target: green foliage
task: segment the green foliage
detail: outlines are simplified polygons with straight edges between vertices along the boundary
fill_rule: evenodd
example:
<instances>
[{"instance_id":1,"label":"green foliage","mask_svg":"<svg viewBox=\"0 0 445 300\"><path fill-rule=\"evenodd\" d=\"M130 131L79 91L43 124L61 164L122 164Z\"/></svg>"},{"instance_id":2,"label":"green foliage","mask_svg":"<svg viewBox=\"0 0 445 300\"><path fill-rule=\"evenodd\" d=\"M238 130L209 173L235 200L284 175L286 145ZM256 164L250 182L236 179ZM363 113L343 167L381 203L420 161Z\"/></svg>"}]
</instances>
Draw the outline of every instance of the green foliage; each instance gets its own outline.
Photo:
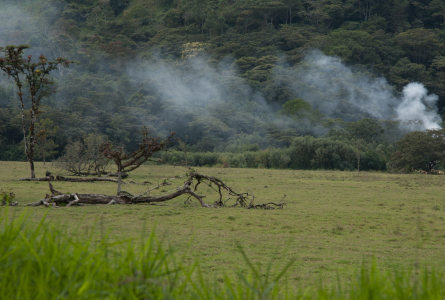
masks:
<instances>
[{"instance_id":1,"label":"green foliage","mask_svg":"<svg viewBox=\"0 0 445 300\"><path fill-rule=\"evenodd\" d=\"M311 108L304 104L311 103L309 96L295 102L297 95L288 87L298 81L291 76L292 67L305 65L302 61L307 49L318 48L326 54L338 56L344 63L355 66L362 72L384 76L399 91L410 81L422 82L432 92L439 95L439 111L445 107L444 18L445 6L442 0L422 1L392 0L384 1L254 0L250 1L204 0L189 1L157 0L84 0L30 1L22 0L18 6L16 1L5 1L0 13L0 19L13 15L19 22L6 22L2 29L2 41L6 44L28 43L32 55L43 53L48 57L69 57L81 63L73 70L55 69L48 79L57 83L59 94L42 98L43 109L38 113L41 118L52 120L59 129L51 139L61 154L68 143L92 133L105 136L115 144L125 144L131 152L138 148L138 128L148 126L155 135L165 136L170 128L183 138L189 133L190 150L197 152L252 152L272 147L289 147L294 138L309 135L320 137L332 128L339 131L329 136L344 140L359 138L378 143L365 151L374 151L379 144L385 144L385 149L401 137L401 133L383 126L385 133L359 134L358 124L334 124L318 111L319 107L313 104ZM216 69L228 64L231 71L237 70L240 74L227 76L227 70L216 80L224 83L224 99L212 99L211 107L185 107L165 100L152 82L128 78L129 71L174 65L170 72L185 77L195 72L190 57L197 56ZM12 150L21 138L19 116L20 110L14 102L17 96L14 85L5 79L0 85L0 159L21 159ZM339 114L331 117L355 122L370 116L356 113L356 107L342 102ZM253 99L260 92L281 124L274 124ZM344 100L345 96L313 91L321 100L319 106L328 105L332 96ZM253 142L239 142L239 135L264 137ZM136 58L149 61L149 65L129 64ZM165 121L165 115L178 122ZM324 165L315 159L313 166Z\"/></svg>"},{"instance_id":2,"label":"green foliage","mask_svg":"<svg viewBox=\"0 0 445 300\"><path fill-rule=\"evenodd\" d=\"M36 139L37 137L36 144L36 158L42 158L44 162L46 157L53 156L59 152L54 149L59 146L55 144L53 139L59 128L53 125L53 121L49 119L42 119L36 125L36 133L37 131Z\"/></svg>"},{"instance_id":3,"label":"green foliage","mask_svg":"<svg viewBox=\"0 0 445 300\"><path fill-rule=\"evenodd\" d=\"M434 130L428 130L424 132L420 131L415 131L408 134L397 142L397 152L394 152L392 156L393 160L393 168L403 169L404 168L408 170L417 169L425 170L429 172L433 169L437 168L439 164L443 162L445 158L445 146L444 142L445 133L445 129L436 129Z\"/></svg>"},{"instance_id":4,"label":"green foliage","mask_svg":"<svg viewBox=\"0 0 445 300\"><path fill-rule=\"evenodd\" d=\"M113 10L116 15L120 14L128 5L130 1L131 0L110 0L110 6L112 10Z\"/></svg>"},{"instance_id":5,"label":"green foliage","mask_svg":"<svg viewBox=\"0 0 445 300\"><path fill-rule=\"evenodd\" d=\"M100 148L106 141L105 137L95 134L90 134L81 140L69 143L65 148L63 155L56 160L56 166L60 171L67 172L72 175L80 176L95 175L101 175L105 174L108 167L109 160L106 158L100 150Z\"/></svg>"},{"instance_id":6,"label":"green foliage","mask_svg":"<svg viewBox=\"0 0 445 300\"><path fill-rule=\"evenodd\" d=\"M357 167L356 145L348 142L330 138L315 138L308 136L294 138L289 148L268 148L263 150L251 151L246 150L235 153L231 152L220 153L216 152L192 152L187 153L187 161L190 166L219 166L241 168L305 169L322 169L353 170ZM386 170L386 162L392 152L386 150L385 146L381 143L374 151L372 145L364 144L360 150L361 156L360 169L365 171L370 170L375 170L382 171ZM185 153L178 151L169 151L158 154L156 157L165 162L173 164L177 161L185 161Z\"/></svg>"},{"instance_id":7,"label":"green foliage","mask_svg":"<svg viewBox=\"0 0 445 300\"><path fill-rule=\"evenodd\" d=\"M308 113L312 111L312 108L310 104L302 99L297 99L291 100L286 102L283 106L281 111L280 112L281 114L289 116L300 117L307 115Z\"/></svg>"},{"instance_id":8,"label":"green foliage","mask_svg":"<svg viewBox=\"0 0 445 300\"><path fill-rule=\"evenodd\" d=\"M352 139L356 140L357 139L361 139L368 143L370 143L376 140L379 140L380 136L384 133L384 130L377 120L366 118L359 121L347 123L345 129L350 135Z\"/></svg>"},{"instance_id":9,"label":"green foliage","mask_svg":"<svg viewBox=\"0 0 445 300\"><path fill-rule=\"evenodd\" d=\"M381 272L374 261L371 266L362 265L346 288L340 283L329 288L315 283L303 289L289 286L287 274L294 261L285 262L283 267L277 266L277 260L270 260L264 269L257 266L251 261L242 247L238 245L238 249L248 269L248 273L238 272L238 278L223 277L221 284L215 284L208 281L201 272L198 264L186 265L172 248L166 250L156 237L153 230L138 246L137 252L132 240L111 243L107 236L102 236L98 242L94 240L91 233L86 235L80 234L68 235L63 226L49 225L43 218L35 228L25 222L25 215L11 219L6 209L0 216L0 238L2 242L0 246L0 278L5 279L0 281L1 296L10 299L33 299L37 298L52 299L95 299L99 298L116 299L253 299L359 299L409 299L413 297L417 299L440 299L445 296L442 276L435 271L425 269L418 273L395 270L388 272ZM125 247L125 251L115 251L116 246ZM337 225L337 232L341 233L342 227ZM228 220L236 220L233 216Z\"/></svg>"},{"instance_id":10,"label":"green foliage","mask_svg":"<svg viewBox=\"0 0 445 300\"><path fill-rule=\"evenodd\" d=\"M25 161L26 157L22 150L20 146L20 144L10 145L1 145L0 143L0 160L3 161Z\"/></svg>"},{"instance_id":11,"label":"green foliage","mask_svg":"<svg viewBox=\"0 0 445 300\"><path fill-rule=\"evenodd\" d=\"M14 202L14 200L16 196L12 191L11 189L8 191L1 189L0 190L0 201L1 201L0 205L6 205Z\"/></svg>"},{"instance_id":12,"label":"green foliage","mask_svg":"<svg viewBox=\"0 0 445 300\"><path fill-rule=\"evenodd\" d=\"M444 46L438 39L438 31L436 30L420 28L411 29L399 34L397 37L398 41L404 48L410 56L412 62L419 64L429 64L435 56L439 55Z\"/></svg>"}]
</instances>

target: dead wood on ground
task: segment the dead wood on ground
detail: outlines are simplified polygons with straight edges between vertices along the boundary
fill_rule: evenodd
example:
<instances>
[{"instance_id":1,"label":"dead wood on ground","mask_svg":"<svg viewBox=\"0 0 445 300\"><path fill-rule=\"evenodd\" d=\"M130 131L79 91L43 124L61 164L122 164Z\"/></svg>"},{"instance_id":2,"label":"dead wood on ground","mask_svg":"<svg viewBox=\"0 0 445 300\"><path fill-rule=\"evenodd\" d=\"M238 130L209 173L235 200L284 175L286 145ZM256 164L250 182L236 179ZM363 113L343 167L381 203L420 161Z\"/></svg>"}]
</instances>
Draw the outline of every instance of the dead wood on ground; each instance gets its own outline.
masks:
<instances>
[{"instance_id":1,"label":"dead wood on ground","mask_svg":"<svg viewBox=\"0 0 445 300\"><path fill-rule=\"evenodd\" d=\"M49 206L54 206L65 205L66 207L85 204L93 205L126 204L154 204L171 200L185 194L190 195L186 202L190 202L191 197L196 198L202 207L212 208L223 207L231 207L240 206L247 209L265 209L269 210L277 208L281 209L287 204L280 202L276 203L254 204L254 196L252 191L244 193L239 193L235 191L218 178L213 177L193 172L188 177L183 185L168 192L163 194L150 196L150 192L168 184L165 181L159 185L148 190L142 194L135 196L129 193L121 193L117 195L89 194L65 194L55 190L50 181L49 186L52 195L47 194L45 198L34 203L26 204L30 206L38 206L42 205ZM206 184L218 193L218 199L212 204L205 203L203 199L206 195L199 195L197 192L198 186L202 183ZM235 203L231 205L227 205L230 199L235 199ZM224 200L223 197L227 193Z\"/></svg>"},{"instance_id":2,"label":"dead wood on ground","mask_svg":"<svg viewBox=\"0 0 445 300\"><path fill-rule=\"evenodd\" d=\"M118 172L110 172L105 174L104 175L104 176L113 177L117 177L119 176ZM128 173L127 172L123 172L121 175L121 178L124 179L128 177Z\"/></svg>"},{"instance_id":3,"label":"dead wood on ground","mask_svg":"<svg viewBox=\"0 0 445 300\"><path fill-rule=\"evenodd\" d=\"M18 206L18 202L9 202L9 203L4 200L1 200L0 202L0 206Z\"/></svg>"},{"instance_id":4,"label":"dead wood on ground","mask_svg":"<svg viewBox=\"0 0 445 300\"><path fill-rule=\"evenodd\" d=\"M51 176L40 178L22 178L17 181L57 181L76 182L111 182L118 183L118 181L119 180L110 178L86 177L78 178L80 177L66 177L58 175L59 176L53 177L55 176ZM127 183L122 182L125 184Z\"/></svg>"}]
</instances>

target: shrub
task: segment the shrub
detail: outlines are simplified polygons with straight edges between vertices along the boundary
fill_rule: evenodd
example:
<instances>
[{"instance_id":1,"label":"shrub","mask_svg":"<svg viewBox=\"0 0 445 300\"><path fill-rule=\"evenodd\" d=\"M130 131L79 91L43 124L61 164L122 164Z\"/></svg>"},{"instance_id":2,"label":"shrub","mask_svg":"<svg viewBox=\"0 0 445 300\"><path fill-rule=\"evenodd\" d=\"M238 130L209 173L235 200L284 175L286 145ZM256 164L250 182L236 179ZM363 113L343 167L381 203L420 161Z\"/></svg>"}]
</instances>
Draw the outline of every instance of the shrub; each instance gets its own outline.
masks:
<instances>
[{"instance_id":1,"label":"shrub","mask_svg":"<svg viewBox=\"0 0 445 300\"><path fill-rule=\"evenodd\" d=\"M269 148L261 150L238 152L194 152L188 154L188 164L191 166L214 166L219 164L225 167L247 168L251 168L300 169L329 169L352 170L357 167L357 160L354 146L344 141L331 138L315 138L310 136L294 138L290 148ZM371 149L361 153L360 170L386 170L387 165L383 151L383 146L380 145L375 151ZM174 150L161 154L162 161L169 162L175 161L174 157L180 162L184 161L185 153ZM250 148L240 148L242 144L236 144L237 150ZM374 145L367 145L370 149Z\"/></svg>"}]
</instances>

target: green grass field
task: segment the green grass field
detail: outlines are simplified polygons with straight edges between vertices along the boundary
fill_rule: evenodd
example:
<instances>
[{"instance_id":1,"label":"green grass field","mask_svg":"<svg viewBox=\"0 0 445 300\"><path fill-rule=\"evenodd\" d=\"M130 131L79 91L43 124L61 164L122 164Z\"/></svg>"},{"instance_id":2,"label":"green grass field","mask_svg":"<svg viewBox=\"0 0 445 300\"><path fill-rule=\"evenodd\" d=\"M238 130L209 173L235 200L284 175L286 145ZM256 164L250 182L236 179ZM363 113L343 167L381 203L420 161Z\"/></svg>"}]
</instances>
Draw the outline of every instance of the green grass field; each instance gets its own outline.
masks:
<instances>
[{"instance_id":1,"label":"green grass field","mask_svg":"<svg viewBox=\"0 0 445 300\"><path fill-rule=\"evenodd\" d=\"M47 222L63 226L71 234L88 236L94 228L95 242L99 243L107 232L112 240L134 239L137 250L141 237L147 236L154 227L157 235L164 243L171 245L190 262L197 260L204 275L211 281L222 281L225 273L231 278L237 272L246 272L248 268L236 246L241 245L251 260L262 268L272 261L278 266L285 265L291 258L296 260L288 273L290 282L301 286L321 280L327 284L338 282L337 278L347 283L362 262L369 263L375 258L380 269L414 269L432 266L441 273L445 264L445 199L444 190L445 176L423 175L398 175L382 173L359 173L332 171L312 171L244 169L200 168L199 172L220 178L238 191L248 191L249 186L255 194L256 203L282 200L284 193L287 205L284 210L247 210L240 208L209 209L200 207L195 199L191 205L184 205L185 196L165 203L169 206L135 205L92 206L61 208L27 207L23 205L42 199L49 191L47 182L20 182L12 180L29 176L29 164L16 162L0 162L0 188L12 189L20 206L10 208L9 214L17 216L26 210L28 222L37 224L45 214ZM126 180L162 182L162 178L185 174L185 168L146 165L131 173ZM115 194L116 183L73 183L55 182L53 187L62 192ZM217 198L213 191L201 185L198 191L206 196L205 201L210 204ZM55 171L51 164L36 163L36 177L42 177L46 170ZM139 185L125 185L123 189L136 194L147 188ZM156 193L166 192L182 184L183 179L176 179L171 186L162 187Z\"/></svg>"}]
</instances>

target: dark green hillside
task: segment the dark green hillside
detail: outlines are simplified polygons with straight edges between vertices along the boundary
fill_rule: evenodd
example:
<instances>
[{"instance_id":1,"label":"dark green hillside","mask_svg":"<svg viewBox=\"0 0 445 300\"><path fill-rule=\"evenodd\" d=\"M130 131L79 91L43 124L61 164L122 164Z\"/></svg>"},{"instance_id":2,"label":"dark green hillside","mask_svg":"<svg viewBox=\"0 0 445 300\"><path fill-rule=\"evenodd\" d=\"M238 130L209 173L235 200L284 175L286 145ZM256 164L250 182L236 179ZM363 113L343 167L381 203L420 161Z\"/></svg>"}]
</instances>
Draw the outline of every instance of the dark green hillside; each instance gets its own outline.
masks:
<instances>
[{"instance_id":1,"label":"dark green hillside","mask_svg":"<svg viewBox=\"0 0 445 300\"><path fill-rule=\"evenodd\" d=\"M275 1L255 0L123 0L42 0L32 1L0 0L0 46L25 43L31 45L31 52L54 58L62 56L79 62L78 66L53 73L59 92L46 100L40 118L52 120L59 129L54 137L59 155L70 141L78 140L92 133L106 136L115 143L125 144L129 150L136 146L140 128L146 124L154 134L163 135L172 130L189 143L192 152L240 152L274 148L300 147L296 138L308 135L325 139L314 144L327 144L343 143L379 160L374 166L389 161L393 144L410 130L429 128L411 115L401 114L398 107L405 86L412 82L419 82L438 97L437 101L427 101L424 115L434 124L441 123L434 111L440 115L445 107L445 3L441 0L279 0ZM0 160L22 160L19 144L22 136L14 85L4 77L0 83ZM352 128L368 126L370 119L373 127L371 137L360 135ZM326 163L331 168L341 168L333 163ZM347 165L355 165L352 157ZM321 166L308 164L308 168ZM359 138L363 145L357 147Z\"/></svg>"}]
</instances>

